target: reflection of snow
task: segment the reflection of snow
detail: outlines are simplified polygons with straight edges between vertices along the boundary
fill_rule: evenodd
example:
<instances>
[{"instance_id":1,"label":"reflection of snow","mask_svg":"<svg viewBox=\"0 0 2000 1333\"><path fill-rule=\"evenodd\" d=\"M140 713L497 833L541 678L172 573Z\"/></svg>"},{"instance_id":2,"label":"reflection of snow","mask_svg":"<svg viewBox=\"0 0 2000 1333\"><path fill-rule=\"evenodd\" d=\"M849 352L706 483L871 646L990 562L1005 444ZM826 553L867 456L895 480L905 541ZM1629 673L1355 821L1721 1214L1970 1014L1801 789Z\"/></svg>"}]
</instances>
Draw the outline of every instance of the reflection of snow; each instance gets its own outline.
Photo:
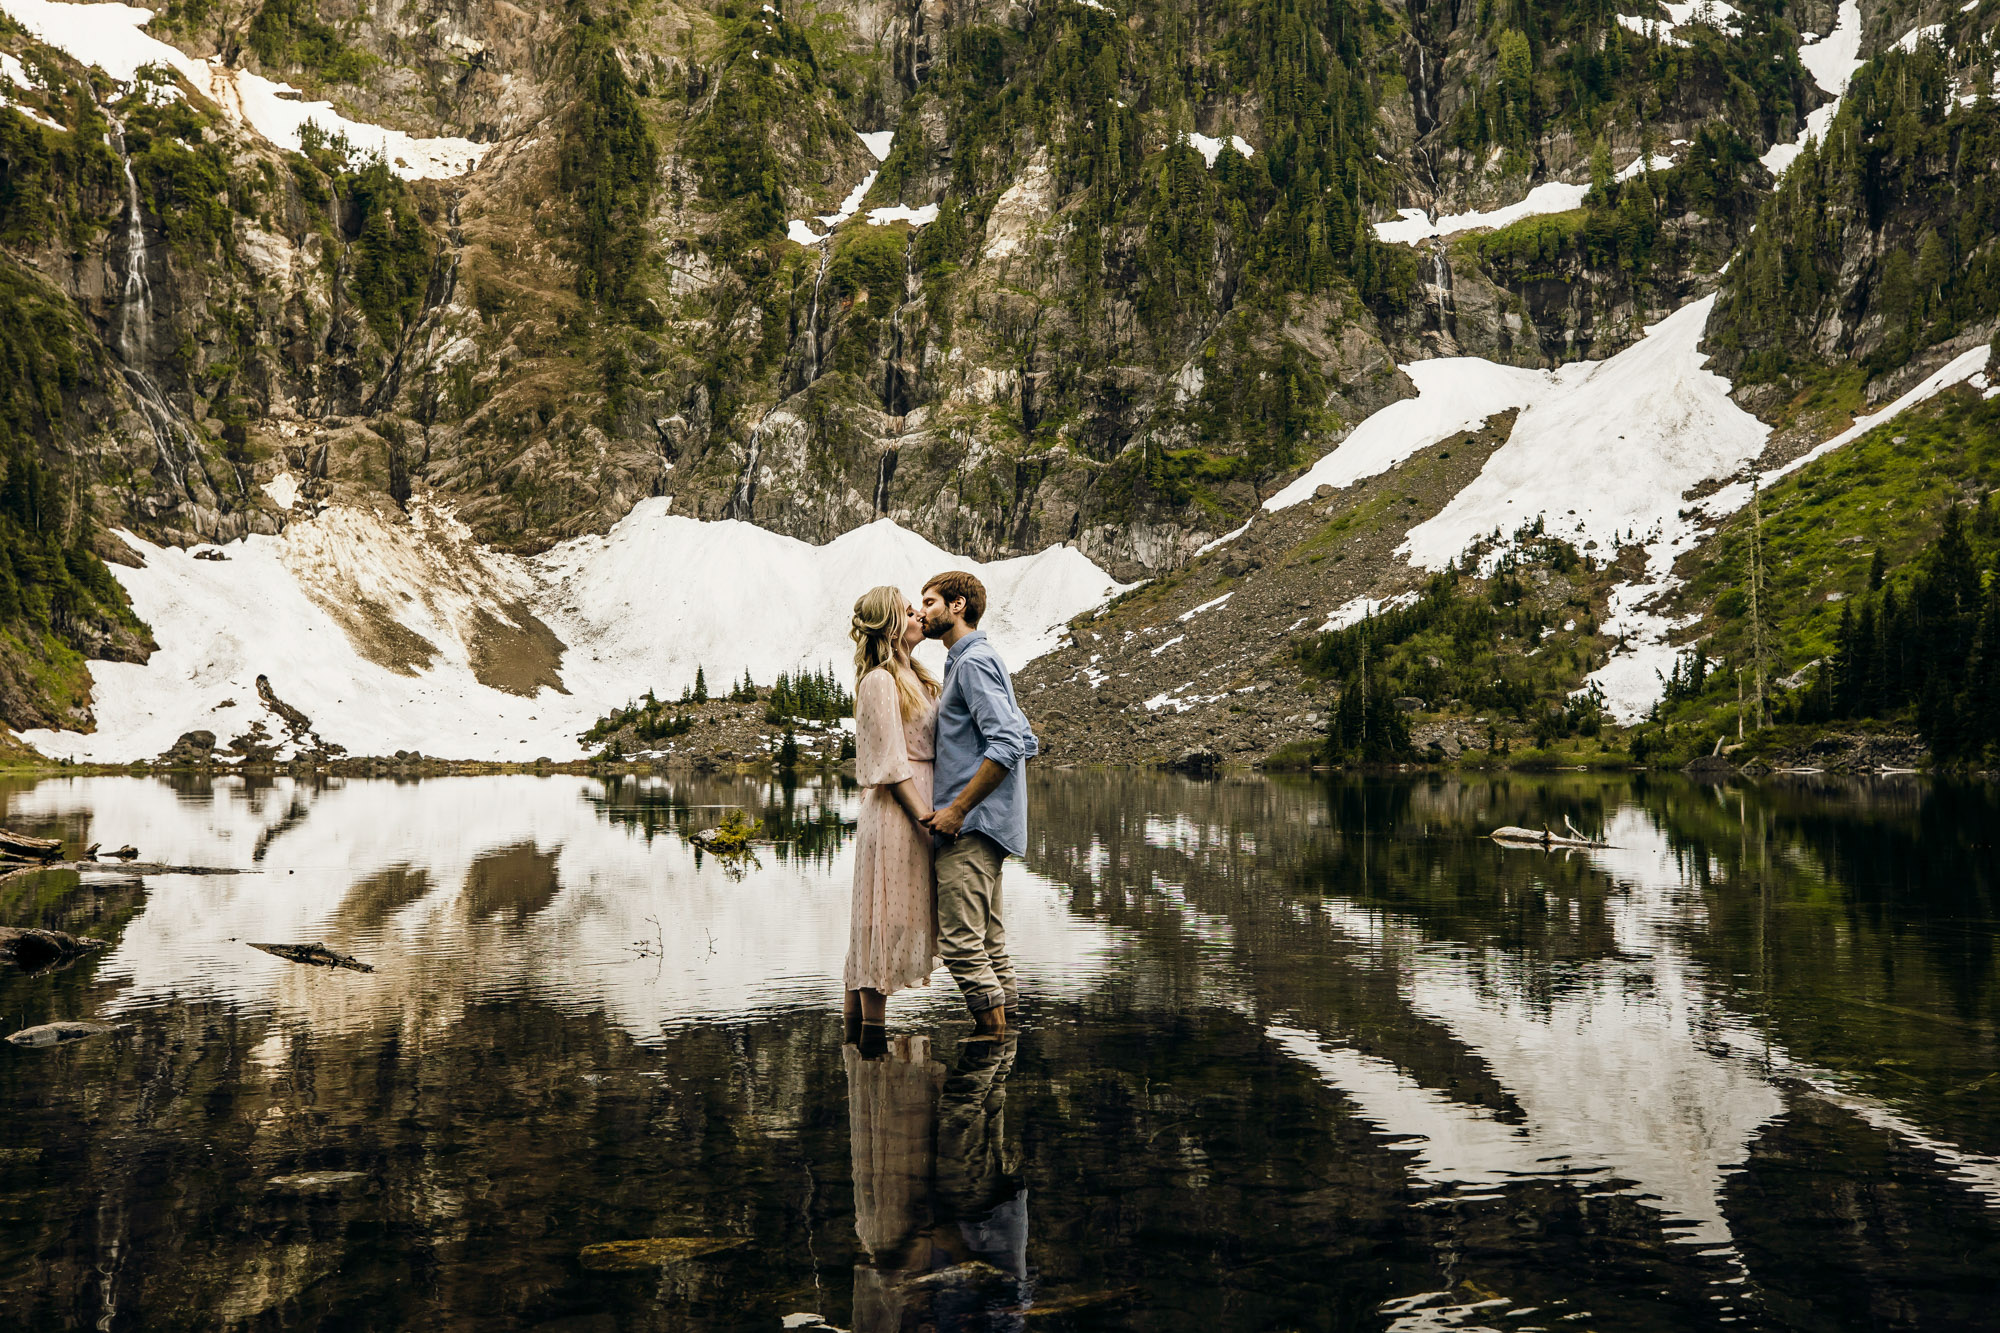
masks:
<instances>
[{"instance_id":1,"label":"reflection of snow","mask_svg":"<svg viewBox=\"0 0 2000 1333\"><path fill-rule=\"evenodd\" d=\"M1420 1153L1420 1177L1432 1183L1488 1186L1515 1177L1606 1171L1664 1214L1683 1240L1725 1245L1731 1238L1718 1196L1723 1179L1744 1157L1757 1130L1783 1109L1778 1094L1750 1063L1712 1053L1716 1029L1734 1021L1712 1004L1676 933L1700 908L1661 833L1641 811L1629 810L1607 832L1619 846L1606 867L1627 886L1617 927L1621 954L1577 968L1551 997L1538 997L1530 983L1544 963L1500 952L1425 948L1415 925L1332 898L1326 916L1343 934L1388 954L1402 973L1410 1008L1438 1022L1481 1058L1526 1114L1524 1123L1502 1131L1475 1111L1430 1105L1436 1096L1347 1052L1309 1062L1353 1096L1365 1114L1400 1135L1411 1122L1427 1126L1405 1149Z\"/></svg>"},{"instance_id":2,"label":"reflection of snow","mask_svg":"<svg viewBox=\"0 0 2000 1333\"><path fill-rule=\"evenodd\" d=\"M1717 1003L1684 941L1703 920L1702 877L1649 814L1627 806L1604 829L1613 847L1582 852L1614 883L1607 904L1618 953L1571 969L1550 994L1542 958L1428 942L1415 922L1337 898L1322 907L1334 928L1399 971L1411 1010L1442 1025L1484 1063L1525 1115L1520 1125L1502 1125L1483 1109L1453 1102L1374 1055L1351 1051L1298 1028L1272 1025L1266 1035L1350 1098L1360 1115L1395 1137L1386 1146L1410 1154L1412 1175L1439 1190L1488 1190L1516 1179L1598 1175L1660 1212L1678 1240L1734 1250L1720 1195L1723 1181L1744 1159L1761 1128L1785 1109L1773 1079L1796 1079L1822 1098L1935 1157L1953 1178L2000 1206L2000 1158L1971 1153L1931 1137L1893 1109L1842 1088L1834 1074L1797 1065L1759 1033Z\"/></svg>"},{"instance_id":3,"label":"reflection of snow","mask_svg":"<svg viewBox=\"0 0 2000 1333\"><path fill-rule=\"evenodd\" d=\"M90 819L106 838L129 839L149 857L177 863L260 867L253 875L148 877L146 901L98 972L122 988L112 1008L126 1011L180 996L268 1009L326 1032L398 1026L432 1031L474 1002L526 997L577 1011L601 1009L637 1038L657 1034L664 1025L837 1005L848 926L852 844L821 864L764 850L762 866L733 881L711 860L698 870L681 839L610 823L591 801L603 788L591 779L451 778L420 783L337 781L319 789L281 779L266 789L219 781L213 797L182 797L162 783L118 777L49 781L14 797L9 814L20 820ZM1010 944L1030 995L1075 997L1094 985L1116 943L1105 927L1070 915L1063 890L1014 862L1007 869ZM520 918L486 914L466 885L481 858L525 846L553 863L552 893ZM243 940L314 941L319 938L376 966L374 974L330 973L249 951ZM957 1004L955 989L941 971L929 987L897 999L898 1009L948 1010ZM799 800L825 799L851 820L857 797L801 787Z\"/></svg>"}]
</instances>

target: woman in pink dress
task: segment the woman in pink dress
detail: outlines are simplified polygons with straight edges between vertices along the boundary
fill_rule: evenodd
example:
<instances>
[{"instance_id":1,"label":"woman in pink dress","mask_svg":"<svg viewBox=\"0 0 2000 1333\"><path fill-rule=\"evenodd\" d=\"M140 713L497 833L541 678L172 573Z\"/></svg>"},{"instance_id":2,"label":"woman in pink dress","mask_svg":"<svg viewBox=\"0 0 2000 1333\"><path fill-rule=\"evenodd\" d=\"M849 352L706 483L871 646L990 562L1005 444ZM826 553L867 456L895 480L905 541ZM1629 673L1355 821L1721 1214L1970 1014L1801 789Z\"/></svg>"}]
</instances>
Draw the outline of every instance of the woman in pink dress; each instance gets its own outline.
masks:
<instances>
[{"instance_id":1,"label":"woman in pink dress","mask_svg":"<svg viewBox=\"0 0 2000 1333\"><path fill-rule=\"evenodd\" d=\"M938 683L910 654L923 639L922 622L914 607L896 587L874 587L856 602L849 632L856 645L855 729L857 778L864 790L857 826L850 941L844 972L846 1026L849 1038L870 1047L883 1041L886 996L901 988L926 984L936 962L937 923L932 871L932 834L920 822L930 814Z\"/></svg>"}]
</instances>

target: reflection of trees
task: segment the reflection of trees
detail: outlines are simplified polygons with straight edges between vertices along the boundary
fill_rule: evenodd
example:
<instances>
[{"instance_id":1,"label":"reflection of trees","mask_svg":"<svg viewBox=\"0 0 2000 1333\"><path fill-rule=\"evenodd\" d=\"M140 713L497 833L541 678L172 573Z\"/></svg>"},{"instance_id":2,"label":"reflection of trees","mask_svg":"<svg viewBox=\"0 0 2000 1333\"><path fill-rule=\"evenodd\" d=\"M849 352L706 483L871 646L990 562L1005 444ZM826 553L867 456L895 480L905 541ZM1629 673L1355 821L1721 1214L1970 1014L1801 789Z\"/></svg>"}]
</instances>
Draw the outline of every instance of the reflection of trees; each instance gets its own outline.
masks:
<instances>
[{"instance_id":1,"label":"reflection of trees","mask_svg":"<svg viewBox=\"0 0 2000 1333\"><path fill-rule=\"evenodd\" d=\"M852 794L836 779L800 784L794 775L770 778L733 775L646 777L627 775L607 778L593 802L611 823L641 829L648 838L667 832L684 838L716 824L725 810L741 808L759 822L758 838L771 842L779 860L800 859L817 866L830 862L841 851L854 825L846 812Z\"/></svg>"}]
</instances>

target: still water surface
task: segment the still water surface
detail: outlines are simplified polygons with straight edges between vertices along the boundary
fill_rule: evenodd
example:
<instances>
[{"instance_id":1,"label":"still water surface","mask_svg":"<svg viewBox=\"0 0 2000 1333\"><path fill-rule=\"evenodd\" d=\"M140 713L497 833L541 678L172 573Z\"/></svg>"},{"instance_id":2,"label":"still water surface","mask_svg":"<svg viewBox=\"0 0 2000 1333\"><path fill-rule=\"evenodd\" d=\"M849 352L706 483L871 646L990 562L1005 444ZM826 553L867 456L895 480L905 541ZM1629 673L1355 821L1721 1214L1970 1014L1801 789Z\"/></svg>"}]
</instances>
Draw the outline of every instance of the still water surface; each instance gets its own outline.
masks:
<instances>
[{"instance_id":1,"label":"still water surface","mask_svg":"<svg viewBox=\"0 0 2000 1333\"><path fill-rule=\"evenodd\" d=\"M0 1046L0 1326L37 1328L728 1329L1398 1329L1992 1329L2000 1275L1999 802L1991 792L1906 783L1725 788L1619 778L1288 782L1053 772L1035 780L1032 854L1008 870L1010 930L1032 1019L1007 1045L977 1045L944 977L891 1002L892 1051L869 1061L842 1045L837 1014L855 795L834 785L523 776L419 782L64 779L8 789L6 825L83 844L134 842L150 861L248 868L236 876L35 875L0 884L0 920L109 937L115 947L58 974L0 974L0 1032L72 1017L119 1024L115 1034L52 1050ZM685 838L735 804L761 814L770 841L748 867L698 857ZM1613 846L1569 855L1500 849L1483 831L1568 818ZM371 974L302 967L248 949L247 941L321 941L373 963Z\"/></svg>"}]
</instances>

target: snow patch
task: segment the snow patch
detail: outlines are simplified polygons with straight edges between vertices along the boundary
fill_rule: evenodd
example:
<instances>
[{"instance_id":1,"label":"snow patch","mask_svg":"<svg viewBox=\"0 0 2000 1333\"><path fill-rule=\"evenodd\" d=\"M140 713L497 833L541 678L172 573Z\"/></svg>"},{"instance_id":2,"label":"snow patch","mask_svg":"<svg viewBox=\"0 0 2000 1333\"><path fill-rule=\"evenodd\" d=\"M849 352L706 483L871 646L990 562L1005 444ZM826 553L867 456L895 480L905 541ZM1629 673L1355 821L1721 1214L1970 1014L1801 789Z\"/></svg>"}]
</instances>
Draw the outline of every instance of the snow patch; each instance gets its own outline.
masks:
<instances>
[{"instance_id":1,"label":"snow patch","mask_svg":"<svg viewBox=\"0 0 2000 1333\"><path fill-rule=\"evenodd\" d=\"M1631 180L1648 171L1665 171L1676 165L1671 157L1659 154L1642 155L1616 173L1615 178L1620 183Z\"/></svg>"},{"instance_id":2,"label":"snow patch","mask_svg":"<svg viewBox=\"0 0 2000 1333\"><path fill-rule=\"evenodd\" d=\"M1775 175L1785 172L1810 140L1824 141L1855 71L1864 63L1859 54L1861 38L1861 17L1858 0L1842 0L1834 30L1823 39L1809 42L1799 48L1799 60L1822 89L1834 95L1831 101L1809 114L1804 128L1794 142L1774 145L1759 160Z\"/></svg>"},{"instance_id":3,"label":"snow patch","mask_svg":"<svg viewBox=\"0 0 2000 1333\"><path fill-rule=\"evenodd\" d=\"M1319 628L1317 633L1332 633L1352 626L1365 619L1379 615L1386 611L1413 604L1417 598L1417 592L1410 591L1385 599L1374 599L1364 596L1356 597L1335 610Z\"/></svg>"},{"instance_id":4,"label":"snow patch","mask_svg":"<svg viewBox=\"0 0 2000 1333\"><path fill-rule=\"evenodd\" d=\"M296 478L286 471L260 487L279 507L288 511L293 508L300 494L300 487Z\"/></svg>"},{"instance_id":5,"label":"snow patch","mask_svg":"<svg viewBox=\"0 0 2000 1333\"><path fill-rule=\"evenodd\" d=\"M1543 515L1550 533L1583 548L1591 542L1609 552L1634 532L1653 532L1680 510L1684 491L1702 481L1730 474L1760 453L1769 430L1728 398L1728 382L1708 371L1699 344L1714 296L1691 303L1650 328L1638 343L1606 361L1571 363L1552 373L1545 391L1523 409L1507 442L1490 457L1478 477L1436 516L1411 530L1403 548L1414 564L1438 570L1459 556L1472 541L1500 529L1503 536Z\"/></svg>"},{"instance_id":6,"label":"snow patch","mask_svg":"<svg viewBox=\"0 0 2000 1333\"><path fill-rule=\"evenodd\" d=\"M1946 26L1942 24L1933 24L1914 28L1896 42L1895 46L1907 53L1914 54L1921 43L1942 43Z\"/></svg>"},{"instance_id":7,"label":"snow patch","mask_svg":"<svg viewBox=\"0 0 2000 1333\"><path fill-rule=\"evenodd\" d=\"M157 64L174 70L218 105L231 120L249 128L283 149L299 151L301 128L309 121L330 136L343 136L360 154L381 156L396 174L406 179L430 179L460 176L474 169L491 146L456 137L423 138L342 117L330 103L300 101L296 88L221 63L219 55L202 62L143 32L154 11L118 3L72 4L54 0L0 0L0 8L36 38L128 85L137 81L140 67Z\"/></svg>"},{"instance_id":8,"label":"snow patch","mask_svg":"<svg viewBox=\"0 0 2000 1333\"><path fill-rule=\"evenodd\" d=\"M867 218L869 225L878 226L898 221L908 222L912 227L919 228L936 221L940 207L934 203L914 209L901 205L870 209Z\"/></svg>"},{"instance_id":9,"label":"snow patch","mask_svg":"<svg viewBox=\"0 0 2000 1333\"><path fill-rule=\"evenodd\" d=\"M834 214L816 215L815 219L825 230L815 232L806 220L796 218L787 222L787 238L803 246L816 246L830 236L833 230L854 216L880 174L871 170L840 204Z\"/></svg>"},{"instance_id":10,"label":"snow patch","mask_svg":"<svg viewBox=\"0 0 2000 1333\"><path fill-rule=\"evenodd\" d=\"M1195 607L1181 614L1177 619L1183 623L1190 621L1197 616L1210 610L1218 608L1228 602L1235 595L1233 590Z\"/></svg>"},{"instance_id":11,"label":"snow patch","mask_svg":"<svg viewBox=\"0 0 2000 1333\"><path fill-rule=\"evenodd\" d=\"M1589 187L1558 182L1547 182L1532 189L1520 202L1495 210L1442 216L1433 223L1422 209L1402 209L1399 221L1375 224L1376 235L1382 242L1415 245L1426 239L1454 234L1463 231L1502 227L1531 216L1571 211L1583 206Z\"/></svg>"},{"instance_id":12,"label":"snow patch","mask_svg":"<svg viewBox=\"0 0 2000 1333\"><path fill-rule=\"evenodd\" d=\"M895 131L890 129L878 131L862 132L857 135L878 162L885 161L890 151Z\"/></svg>"},{"instance_id":13,"label":"snow patch","mask_svg":"<svg viewBox=\"0 0 2000 1333\"><path fill-rule=\"evenodd\" d=\"M984 564L957 557L885 519L818 547L744 523L673 517L669 497L644 500L608 534L575 539L531 560L492 552L441 509L417 502L408 523L343 506L291 523L280 537L253 536L225 547L226 560L212 561L121 533L145 564L112 569L161 645L146 664L92 662L98 724L95 733L34 731L25 738L48 755L86 761L124 761L159 754L188 729L212 729L225 743L259 720L283 734L260 701L256 678L309 717L318 736L364 754L412 748L443 757L523 760L580 756L577 736L599 716L652 688L666 694L692 682L697 665L730 678L747 667L760 682L799 666L850 661L847 621L854 597L886 582L914 594L928 576L948 567L974 571L987 585L992 605L983 627L1013 669L1057 646L1068 621L1119 591L1119 585L1073 547ZM511 644L536 661L535 620L561 643L558 651L541 642L545 679L498 689L489 658Z\"/></svg>"},{"instance_id":14,"label":"snow patch","mask_svg":"<svg viewBox=\"0 0 2000 1333\"><path fill-rule=\"evenodd\" d=\"M1504 366L1473 356L1420 361L1401 367L1420 390L1417 397L1394 402L1364 420L1350 435L1303 474L1265 502L1264 509L1275 512L1311 499L1320 485L1344 487L1386 471L1413 454L1461 432L1478 429L1489 417L1508 409L1523 408L1545 392L1552 379L1550 372Z\"/></svg>"},{"instance_id":15,"label":"snow patch","mask_svg":"<svg viewBox=\"0 0 2000 1333\"><path fill-rule=\"evenodd\" d=\"M1185 142L1201 154L1207 167L1212 169L1223 148L1227 146L1246 159L1254 155L1254 148L1239 135L1232 135L1227 141L1194 132L1189 132L1184 137Z\"/></svg>"}]
</instances>

